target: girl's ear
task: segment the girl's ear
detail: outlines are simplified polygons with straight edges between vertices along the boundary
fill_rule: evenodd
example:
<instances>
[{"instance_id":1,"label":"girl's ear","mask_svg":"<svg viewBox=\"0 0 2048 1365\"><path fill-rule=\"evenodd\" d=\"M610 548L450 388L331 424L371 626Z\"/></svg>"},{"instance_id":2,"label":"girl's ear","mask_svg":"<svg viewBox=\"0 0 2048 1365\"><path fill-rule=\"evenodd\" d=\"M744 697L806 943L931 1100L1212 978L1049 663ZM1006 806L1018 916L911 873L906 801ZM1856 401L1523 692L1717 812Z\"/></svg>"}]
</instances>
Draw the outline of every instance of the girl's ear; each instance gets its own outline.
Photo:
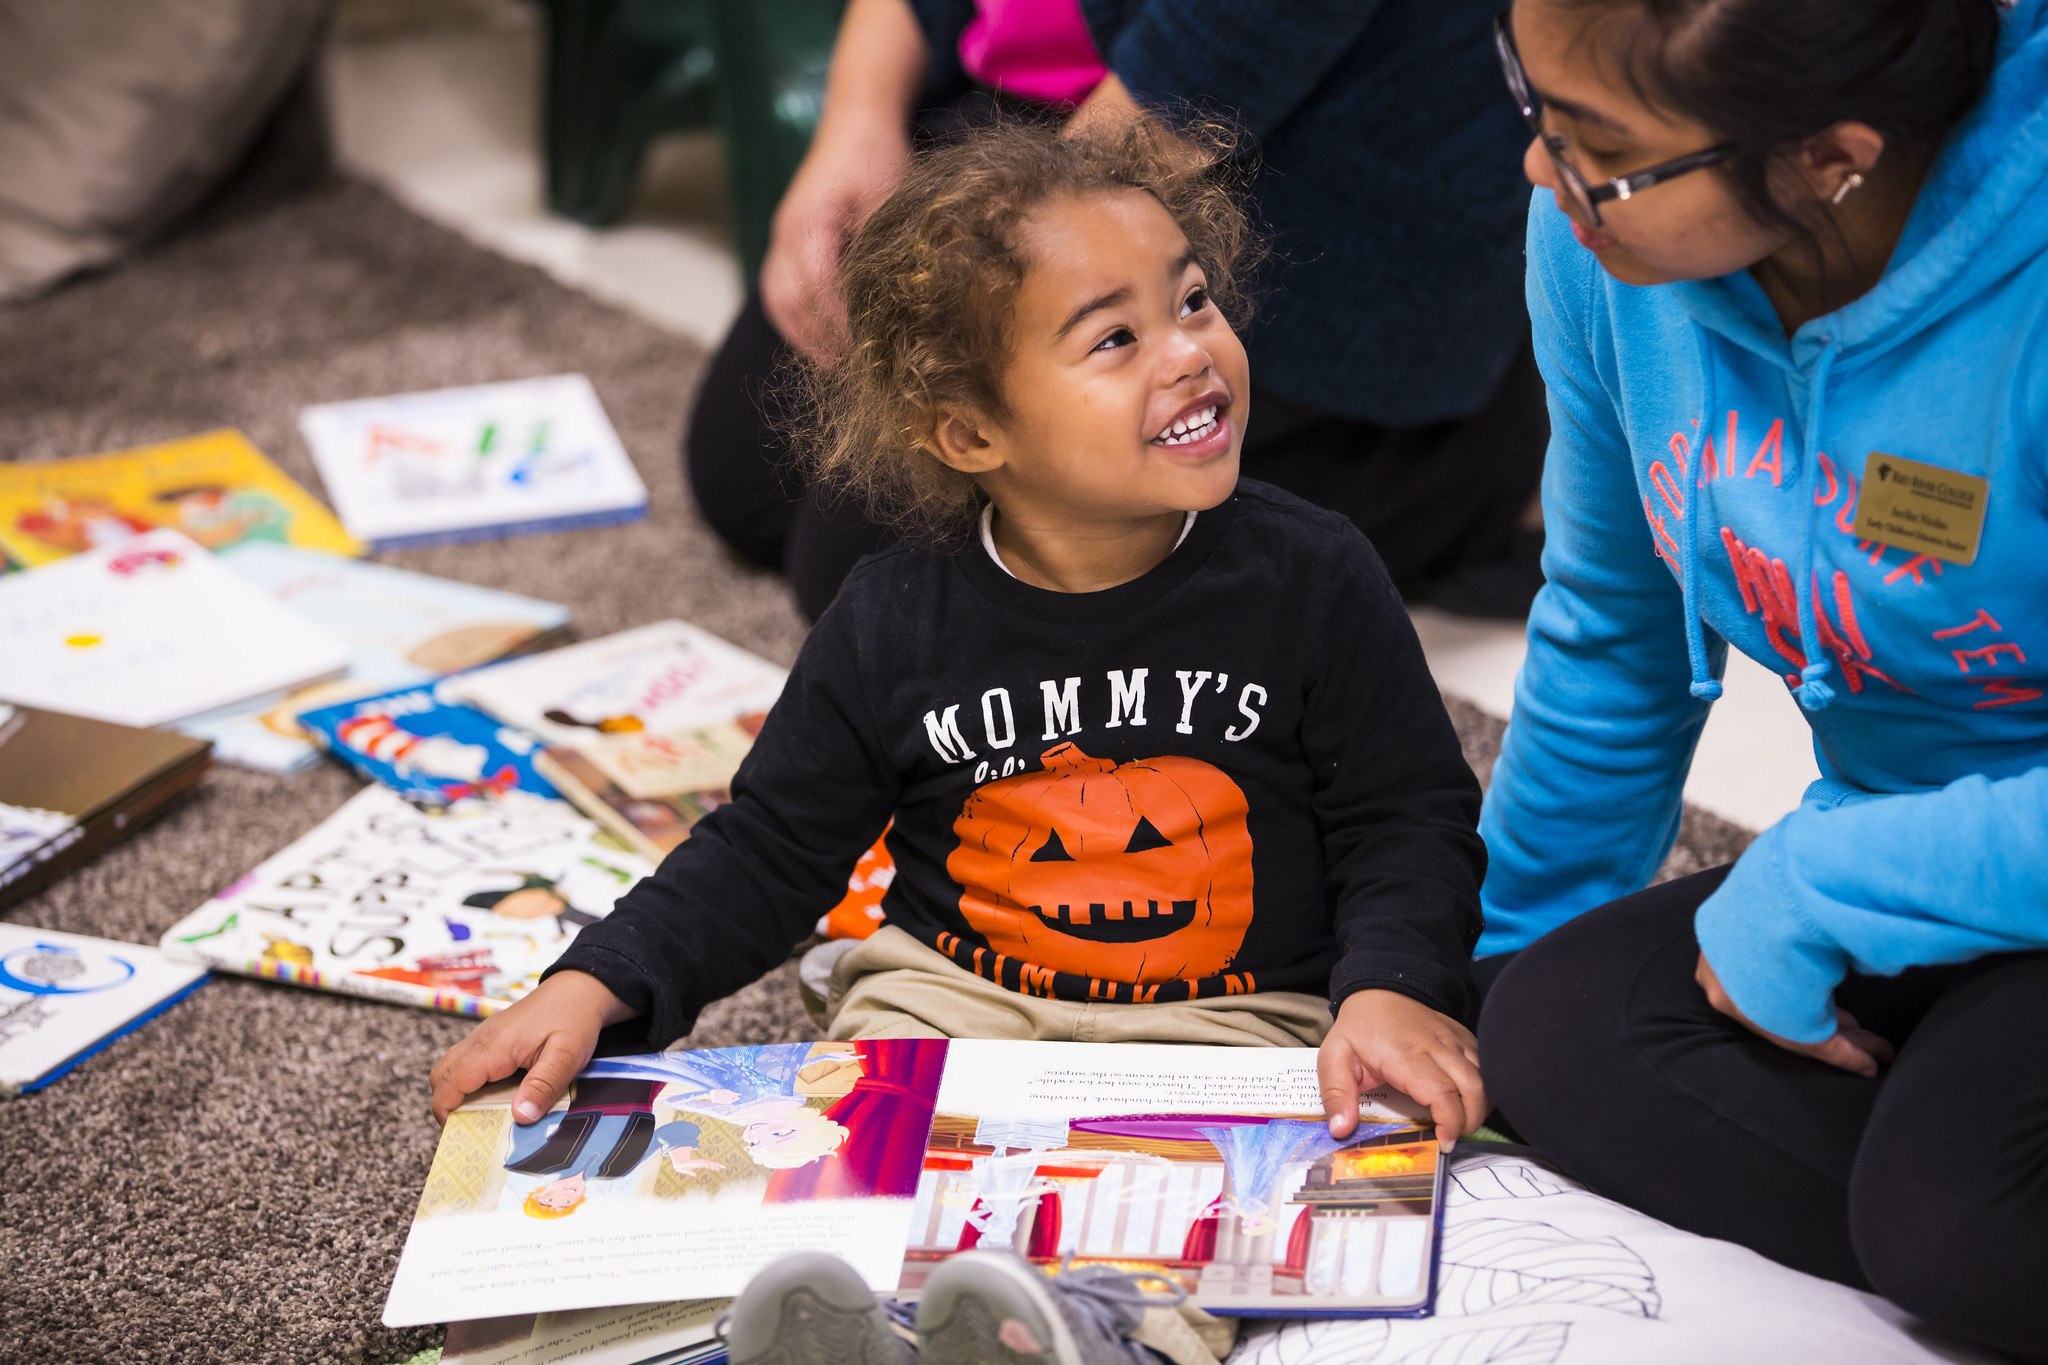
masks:
<instances>
[{"instance_id":1,"label":"girl's ear","mask_svg":"<svg viewBox=\"0 0 2048 1365\"><path fill-rule=\"evenodd\" d=\"M1813 198L1839 203L1846 183L1855 177L1851 190L1860 185L1878 163L1886 144L1885 136L1867 124L1843 120L1802 142L1792 158Z\"/></svg>"},{"instance_id":2,"label":"girl's ear","mask_svg":"<svg viewBox=\"0 0 2048 1365\"><path fill-rule=\"evenodd\" d=\"M968 410L942 406L933 413L930 433L923 443L927 451L946 465L963 473L978 474L989 472L1003 465L1003 459L983 433L981 420L978 415Z\"/></svg>"}]
</instances>

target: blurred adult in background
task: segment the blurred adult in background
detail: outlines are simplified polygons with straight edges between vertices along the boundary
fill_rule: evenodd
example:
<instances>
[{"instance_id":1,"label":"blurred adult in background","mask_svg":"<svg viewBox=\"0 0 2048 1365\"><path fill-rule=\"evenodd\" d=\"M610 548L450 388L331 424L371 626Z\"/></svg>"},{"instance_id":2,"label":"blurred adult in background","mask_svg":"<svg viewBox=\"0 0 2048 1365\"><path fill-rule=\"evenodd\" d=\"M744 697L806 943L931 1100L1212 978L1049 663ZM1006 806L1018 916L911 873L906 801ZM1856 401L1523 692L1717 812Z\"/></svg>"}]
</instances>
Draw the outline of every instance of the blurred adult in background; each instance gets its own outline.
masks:
<instances>
[{"instance_id":1,"label":"blurred adult in background","mask_svg":"<svg viewBox=\"0 0 2048 1365\"><path fill-rule=\"evenodd\" d=\"M1260 282L1261 308L1247 335L1257 383L1242 471L1349 515L1371 539L1404 591L1474 615L1522 615L1540 583L1540 530L1525 525L1548 434L1542 387L1528 349L1520 244L1528 198L1518 182L1521 128L1500 97L1489 28L1494 0L851 0L834 51L818 133L780 203L761 277L706 375L686 436L688 475L706 519L740 555L791 576L801 608L815 619L859 557L889 542L893 532L799 483L777 430L785 414L772 379L792 348L828 360L835 331L833 278L840 249L853 227L896 185L917 144L1001 115L1091 120L1219 114L1249 134L1258 163L1249 188L1274 250Z\"/></svg>"}]
</instances>

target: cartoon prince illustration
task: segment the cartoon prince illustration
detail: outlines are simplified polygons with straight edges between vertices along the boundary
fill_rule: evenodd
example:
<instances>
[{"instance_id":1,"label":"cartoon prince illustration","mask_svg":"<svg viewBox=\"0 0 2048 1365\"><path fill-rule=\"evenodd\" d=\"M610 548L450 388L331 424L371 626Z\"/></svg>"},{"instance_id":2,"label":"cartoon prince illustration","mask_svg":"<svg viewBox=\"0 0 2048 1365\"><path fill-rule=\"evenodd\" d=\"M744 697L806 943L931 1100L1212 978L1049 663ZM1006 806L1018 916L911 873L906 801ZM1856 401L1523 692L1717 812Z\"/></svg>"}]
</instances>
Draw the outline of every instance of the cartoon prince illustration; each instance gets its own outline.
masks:
<instances>
[{"instance_id":1,"label":"cartoon prince illustration","mask_svg":"<svg viewBox=\"0 0 2048 1365\"><path fill-rule=\"evenodd\" d=\"M663 1101L681 1110L724 1120L739 1128L751 1161L770 1170L792 1169L817 1161L837 1151L849 1130L825 1114L808 1106L799 1092L800 1075L815 1067L811 1043L765 1045L595 1060L585 1069L585 1077L629 1077L665 1082L669 1087Z\"/></svg>"},{"instance_id":2,"label":"cartoon prince illustration","mask_svg":"<svg viewBox=\"0 0 2048 1365\"><path fill-rule=\"evenodd\" d=\"M540 1219L561 1218L575 1211L591 1196L591 1181L615 1181L638 1170L649 1156L664 1151L679 1174L688 1175L723 1167L695 1156L701 1130L685 1119L657 1125L652 1104L663 1083L657 1080L583 1077L574 1082L569 1108L558 1120L514 1128L512 1150L504 1165L512 1173L550 1178L526 1194L521 1211Z\"/></svg>"}]
</instances>

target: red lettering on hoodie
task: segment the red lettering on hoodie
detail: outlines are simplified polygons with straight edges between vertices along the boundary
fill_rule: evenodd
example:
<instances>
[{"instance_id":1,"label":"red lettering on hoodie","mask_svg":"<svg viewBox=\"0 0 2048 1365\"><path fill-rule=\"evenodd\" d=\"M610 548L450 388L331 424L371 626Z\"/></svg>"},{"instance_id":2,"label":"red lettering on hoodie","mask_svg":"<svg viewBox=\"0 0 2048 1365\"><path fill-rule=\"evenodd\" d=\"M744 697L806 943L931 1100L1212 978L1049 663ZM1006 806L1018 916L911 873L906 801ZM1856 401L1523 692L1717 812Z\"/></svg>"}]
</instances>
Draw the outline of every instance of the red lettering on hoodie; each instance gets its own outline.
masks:
<instances>
[{"instance_id":1,"label":"red lettering on hoodie","mask_svg":"<svg viewBox=\"0 0 2048 1365\"><path fill-rule=\"evenodd\" d=\"M1782 486L1782 445L1783 419L1773 421L1744 474L1745 479L1754 477L1760 468L1767 468L1771 475L1773 487ZM1733 447L1733 416L1731 412L1731 452Z\"/></svg>"},{"instance_id":2,"label":"red lettering on hoodie","mask_svg":"<svg viewBox=\"0 0 2048 1365\"><path fill-rule=\"evenodd\" d=\"M1932 631L1932 637L1936 639L1947 639L1966 634L1988 625L1994 633L2002 632L2002 627L1988 611L1980 608L1975 617L1969 622L1959 626Z\"/></svg>"},{"instance_id":3,"label":"red lettering on hoodie","mask_svg":"<svg viewBox=\"0 0 2048 1365\"><path fill-rule=\"evenodd\" d=\"M1973 709L1988 709L2041 699L2045 695L2042 689L2009 680L1993 680L1985 683L1982 689L1986 699L1974 704Z\"/></svg>"}]
</instances>

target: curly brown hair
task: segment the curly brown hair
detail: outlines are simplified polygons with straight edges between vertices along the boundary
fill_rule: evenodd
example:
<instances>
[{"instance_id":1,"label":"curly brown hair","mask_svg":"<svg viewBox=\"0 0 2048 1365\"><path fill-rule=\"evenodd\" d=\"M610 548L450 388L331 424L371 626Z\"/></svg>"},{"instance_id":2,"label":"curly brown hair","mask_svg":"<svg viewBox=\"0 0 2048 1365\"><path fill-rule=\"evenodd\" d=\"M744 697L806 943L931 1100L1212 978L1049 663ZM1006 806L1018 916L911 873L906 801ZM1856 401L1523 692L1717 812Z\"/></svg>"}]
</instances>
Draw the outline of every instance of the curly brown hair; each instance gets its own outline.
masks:
<instances>
[{"instance_id":1,"label":"curly brown hair","mask_svg":"<svg viewBox=\"0 0 2048 1365\"><path fill-rule=\"evenodd\" d=\"M899 185L852 237L840 260L839 285L846 307L846 330L831 364L801 364L794 377L797 417L790 430L793 451L814 488L857 501L873 521L942 543L970 535L984 497L972 476L945 465L927 449L939 405L959 403L999 420L1010 412L1002 384L1013 301L1029 267L1020 231L1031 211L1050 201L1131 188L1151 194L1178 223L1206 276L1208 292L1225 317L1239 322L1247 305L1240 279L1261 249L1241 198L1247 167L1234 157L1238 138L1227 126L1204 124L1169 129L1148 120L1111 133L1064 136L1054 127L1013 121L982 129L920 156Z\"/></svg>"}]
</instances>

